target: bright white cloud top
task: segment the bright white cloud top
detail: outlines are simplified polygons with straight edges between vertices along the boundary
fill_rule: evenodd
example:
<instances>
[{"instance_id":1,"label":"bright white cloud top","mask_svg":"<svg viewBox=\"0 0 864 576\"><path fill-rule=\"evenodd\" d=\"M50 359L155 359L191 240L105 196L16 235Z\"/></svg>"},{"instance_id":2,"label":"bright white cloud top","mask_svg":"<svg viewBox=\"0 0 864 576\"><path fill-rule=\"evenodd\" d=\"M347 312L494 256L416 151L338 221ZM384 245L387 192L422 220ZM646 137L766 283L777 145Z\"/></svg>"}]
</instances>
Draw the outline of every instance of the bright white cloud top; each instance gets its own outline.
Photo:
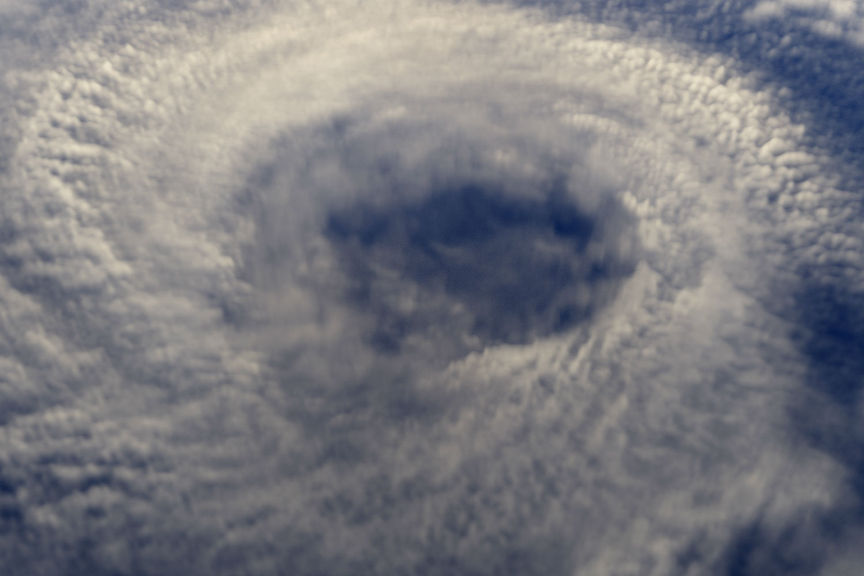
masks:
<instances>
[{"instance_id":1,"label":"bright white cloud top","mask_svg":"<svg viewBox=\"0 0 864 576\"><path fill-rule=\"evenodd\" d=\"M792 19L820 34L833 38L843 39L859 45L864 45L864 3L860 0L765 0L758 3L748 14L752 18L757 19L783 18Z\"/></svg>"},{"instance_id":2,"label":"bright white cloud top","mask_svg":"<svg viewBox=\"0 0 864 576\"><path fill-rule=\"evenodd\" d=\"M815 124L787 112L790 90L725 56L595 23L517 7L385 0L366 5L340 0L322 5L284 2L93 2L76 10L8 8L2 72L0 240L0 561L7 574L555 574L604 575L852 573L861 524L856 453L861 437L855 367L819 344L825 332L854 355L860 330L823 326L843 301L848 319L859 318L864 277L860 188L850 156L835 156ZM831 2L830 19L847 8Z\"/></svg>"}]
</instances>

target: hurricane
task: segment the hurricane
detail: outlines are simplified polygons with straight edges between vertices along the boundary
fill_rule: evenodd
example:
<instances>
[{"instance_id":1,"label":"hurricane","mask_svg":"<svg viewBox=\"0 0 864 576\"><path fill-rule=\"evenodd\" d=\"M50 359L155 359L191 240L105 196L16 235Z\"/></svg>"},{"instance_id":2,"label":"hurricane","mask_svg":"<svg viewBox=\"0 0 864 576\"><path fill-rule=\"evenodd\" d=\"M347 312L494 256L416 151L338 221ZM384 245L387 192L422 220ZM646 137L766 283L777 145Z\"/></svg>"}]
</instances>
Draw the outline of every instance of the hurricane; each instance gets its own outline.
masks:
<instances>
[{"instance_id":1,"label":"hurricane","mask_svg":"<svg viewBox=\"0 0 864 576\"><path fill-rule=\"evenodd\" d=\"M0 572L9 576L410 575L745 576L858 574L864 561L864 85L864 4L859 0L546 1L358 0L24 0L0 3Z\"/></svg>"}]
</instances>

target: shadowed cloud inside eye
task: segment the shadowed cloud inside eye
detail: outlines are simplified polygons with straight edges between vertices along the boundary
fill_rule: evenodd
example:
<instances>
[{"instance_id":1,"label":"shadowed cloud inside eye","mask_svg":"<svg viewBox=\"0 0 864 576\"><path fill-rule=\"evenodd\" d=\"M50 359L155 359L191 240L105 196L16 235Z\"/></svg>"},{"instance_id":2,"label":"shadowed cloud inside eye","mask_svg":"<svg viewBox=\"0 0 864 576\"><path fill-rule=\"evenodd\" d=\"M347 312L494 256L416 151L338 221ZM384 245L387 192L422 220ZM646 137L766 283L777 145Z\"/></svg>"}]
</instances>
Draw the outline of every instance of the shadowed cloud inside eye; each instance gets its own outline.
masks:
<instances>
[{"instance_id":1,"label":"shadowed cloud inside eye","mask_svg":"<svg viewBox=\"0 0 864 576\"><path fill-rule=\"evenodd\" d=\"M490 186L472 183L432 192L419 201L384 207L361 203L332 212L326 220L325 235L342 258L349 302L375 316L372 344L384 351L400 351L403 341L418 335L473 341L477 344L519 344L564 331L587 319L614 294L617 284L633 271L633 264L620 257L613 245L624 221L622 210L611 205L597 214L584 213L556 189L538 197L512 197Z\"/></svg>"}]
</instances>

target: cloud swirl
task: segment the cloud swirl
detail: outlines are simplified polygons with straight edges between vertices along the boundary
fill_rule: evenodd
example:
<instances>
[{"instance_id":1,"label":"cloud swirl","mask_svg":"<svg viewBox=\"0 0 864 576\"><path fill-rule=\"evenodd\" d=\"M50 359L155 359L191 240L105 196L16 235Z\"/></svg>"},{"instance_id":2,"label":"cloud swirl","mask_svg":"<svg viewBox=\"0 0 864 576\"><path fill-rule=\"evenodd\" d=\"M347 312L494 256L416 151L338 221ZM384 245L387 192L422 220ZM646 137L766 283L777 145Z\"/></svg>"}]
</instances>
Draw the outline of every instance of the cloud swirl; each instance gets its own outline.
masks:
<instances>
[{"instance_id":1,"label":"cloud swirl","mask_svg":"<svg viewBox=\"0 0 864 576\"><path fill-rule=\"evenodd\" d=\"M862 467L859 387L864 347L860 159L860 109L835 98L813 113L814 99L776 66L770 74L711 39L663 38L663 9L605 4L611 15L563 14L554 7L392 0L374 2L132 1L0 4L0 44L5 50L0 91L0 562L10 574L847 574L860 560ZM775 7L729 4L745 34L769 38ZM811 33L842 13L858 18L843 30L860 31L860 13L833 2L823 19L790 22L787 34ZM813 85L862 82L861 71L815 75ZM822 39L836 50L861 56L858 41L838 33ZM772 58L788 57L788 41Z\"/></svg>"}]
</instances>

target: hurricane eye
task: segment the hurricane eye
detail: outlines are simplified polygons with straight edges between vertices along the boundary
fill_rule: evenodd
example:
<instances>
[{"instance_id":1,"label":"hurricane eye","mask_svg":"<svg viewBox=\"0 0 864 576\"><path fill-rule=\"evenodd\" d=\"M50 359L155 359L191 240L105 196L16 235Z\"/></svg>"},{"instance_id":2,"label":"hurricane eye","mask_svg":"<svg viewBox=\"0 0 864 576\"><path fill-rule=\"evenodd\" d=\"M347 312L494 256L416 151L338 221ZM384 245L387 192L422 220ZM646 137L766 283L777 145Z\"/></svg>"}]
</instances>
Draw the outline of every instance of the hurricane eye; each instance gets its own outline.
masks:
<instances>
[{"instance_id":1,"label":"hurricane eye","mask_svg":"<svg viewBox=\"0 0 864 576\"><path fill-rule=\"evenodd\" d=\"M346 295L355 307L378 316L372 339L386 349L398 350L405 339L441 332L454 340L475 338L475 344L517 344L560 333L588 319L614 296L617 285L633 271L633 264L611 249L596 249L614 242L604 219L621 217L608 211L587 215L557 189L520 197L496 189L493 185L469 183L432 191L417 200L384 207L358 202L327 214L323 234L339 256L347 287Z\"/></svg>"}]
</instances>

